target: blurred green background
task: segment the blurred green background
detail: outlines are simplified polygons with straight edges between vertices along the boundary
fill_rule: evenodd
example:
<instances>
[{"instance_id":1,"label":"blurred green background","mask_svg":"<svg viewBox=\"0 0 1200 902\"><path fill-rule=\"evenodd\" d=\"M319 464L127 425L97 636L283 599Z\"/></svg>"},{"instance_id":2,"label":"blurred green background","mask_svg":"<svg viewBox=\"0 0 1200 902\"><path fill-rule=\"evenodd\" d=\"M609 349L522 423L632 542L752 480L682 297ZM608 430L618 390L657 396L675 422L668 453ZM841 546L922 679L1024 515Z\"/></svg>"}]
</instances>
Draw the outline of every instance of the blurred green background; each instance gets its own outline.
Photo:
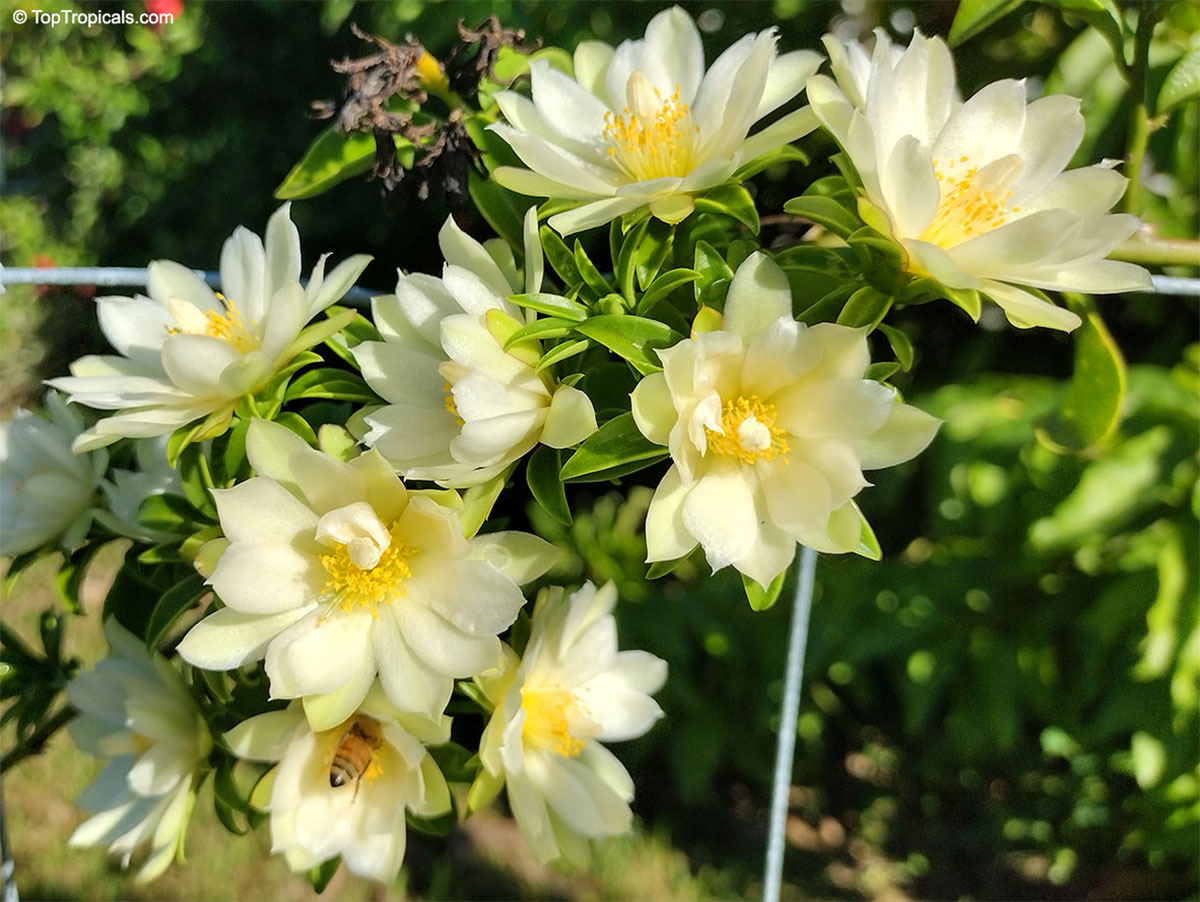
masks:
<instances>
[{"instance_id":1,"label":"blurred green background","mask_svg":"<svg viewBox=\"0 0 1200 902\"><path fill-rule=\"evenodd\" d=\"M1019 333L985 317L982 330L945 303L907 309L895 321L917 344L918 364L898 382L908 399L948 422L920 461L881 474L861 500L886 552L882 564L847 558L821 559L804 688L785 867L786 898L1196 898L1200 805L1197 704L1200 680L1197 301L1150 295L1099 298L1099 307L1130 364L1128 400L1117 436L1083 456L1058 456L1035 439L1036 422L1057 404L1071 368L1071 339L1045 330ZM412 32L436 55L450 47L459 18L473 25L491 13L554 46L639 36L660 2L150 2L179 14L166 28L11 25L13 11L43 4L2 0L3 136L0 259L5 266L137 265L161 256L212 270L222 242L237 223L259 230L276 204L271 193L323 126L309 117L310 101L338 98L343 83L328 61L365 54L349 23L397 41ZM658 468L623 496L600 485L572 497L581 514L569 529L512 506L505 512L573 550L561 577L618 581L622 642L668 659L672 677L659 697L668 717L645 738L616 748L637 779L639 835L604 846L591 872L538 868L522 853L510 821L489 813L446 841L413 839L405 887L391 891L340 878L325 894L334 898L752 898L758 893L789 604L752 615L735 579L684 569L669 583L646 582L641 524ZM24 898L308 898L307 883L266 858L267 838L226 835L200 801L187 862L147 889L105 868L103 852L66 852L64 842L79 817L68 803L95 769L62 738L4 776L5 809ZM999 77L1028 77L1032 91L1067 91L1083 98L1088 130L1075 164L1125 156L1131 99L1104 40L1067 13L1028 1L955 51L964 95ZM389 290L397 268L439 269L434 233L447 212L438 200L396 211L363 179L293 206L306 252L373 253L363 284ZM782 49L818 48L823 32L865 36L878 25L904 41L913 29L946 35L955 3L753 1L681 3L702 24L709 58L744 33L777 24ZM91 288L10 288L0 301L0 406L35 403L40 380L103 344L94 325ZM1196 238L1199 110L1194 100L1173 112L1151 136L1139 212L1165 237ZM1151 51L1151 88L1197 40L1197 5L1168 3ZM824 170L770 169L754 181L761 212L770 214ZM5 603L5 617L27 636L53 597L30 571ZM94 613L72 627L73 649L89 664L103 652ZM820 161L830 148L814 135L805 144ZM99 586L107 573L100 560L90 577Z\"/></svg>"}]
</instances>

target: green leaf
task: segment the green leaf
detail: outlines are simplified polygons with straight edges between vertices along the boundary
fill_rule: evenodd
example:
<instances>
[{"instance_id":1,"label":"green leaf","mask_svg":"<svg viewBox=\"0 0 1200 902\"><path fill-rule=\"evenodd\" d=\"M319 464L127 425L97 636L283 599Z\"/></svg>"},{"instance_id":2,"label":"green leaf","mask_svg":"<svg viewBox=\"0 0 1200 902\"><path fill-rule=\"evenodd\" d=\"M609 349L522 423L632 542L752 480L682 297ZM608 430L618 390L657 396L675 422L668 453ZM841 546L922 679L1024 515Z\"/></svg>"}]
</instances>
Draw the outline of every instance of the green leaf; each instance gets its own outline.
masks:
<instances>
[{"instance_id":1,"label":"green leaf","mask_svg":"<svg viewBox=\"0 0 1200 902\"><path fill-rule=\"evenodd\" d=\"M192 573L171 587L159 597L151 613L145 639L147 646L152 649L158 646L171 628L185 612L194 607L196 603L208 590L203 577L198 574Z\"/></svg>"},{"instance_id":2,"label":"green leaf","mask_svg":"<svg viewBox=\"0 0 1200 902\"><path fill-rule=\"evenodd\" d=\"M175 533L183 533L189 531L188 527L196 522L198 512L182 497L171 494L161 494L148 496L140 505L137 516L137 523L151 530Z\"/></svg>"},{"instance_id":3,"label":"green leaf","mask_svg":"<svg viewBox=\"0 0 1200 902\"><path fill-rule=\"evenodd\" d=\"M337 856L309 869L308 875L313 891L318 894L322 894L341 865L341 857Z\"/></svg>"},{"instance_id":4,"label":"green leaf","mask_svg":"<svg viewBox=\"0 0 1200 902\"><path fill-rule=\"evenodd\" d=\"M728 216L747 227L754 234L758 235L760 224L757 209L753 199L740 181L722 184L695 199L695 210L702 213L715 213Z\"/></svg>"},{"instance_id":5,"label":"green leaf","mask_svg":"<svg viewBox=\"0 0 1200 902\"><path fill-rule=\"evenodd\" d=\"M668 455L667 449L646 439L638 429L631 413L623 413L604 424L580 446L562 468L560 477L565 481L602 481L648 466Z\"/></svg>"},{"instance_id":6,"label":"green leaf","mask_svg":"<svg viewBox=\"0 0 1200 902\"><path fill-rule=\"evenodd\" d=\"M802 217L820 225L839 237L846 238L863 226L855 211L830 197L806 194L787 201L784 205L785 212Z\"/></svg>"},{"instance_id":7,"label":"green leaf","mask_svg":"<svg viewBox=\"0 0 1200 902\"><path fill-rule=\"evenodd\" d=\"M901 365L894 361L885 361L870 364L867 368L863 378L881 382L885 381L901 369Z\"/></svg>"},{"instance_id":8,"label":"green leaf","mask_svg":"<svg viewBox=\"0 0 1200 902\"><path fill-rule=\"evenodd\" d=\"M868 327L872 330L878 325L891 307L893 299L890 295L884 294L872 287L866 286L855 291L847 301L837 319L837 323L851 327Z\"/></svg>"},{"instance_id":9,"label":"green leaf","mask_svg":"<svg viewBox=\"0 0 1200 902\"><path fill-rule=\"evenodd\" d=\"M710 306L722 312L727 293L733 277L733 272L722 255L715 250L712 245L700 239L695 246L694 268L700 276L694 287L697 306Z\"/></svg>"},{"instance_id":10,"label":"green leaf","mask_svg":"<svg viewBox=\"0 0 1200 902\"><path fill-rule=\"evenodd\" d=\"M276 417L275 422L287 428L302 438L310 445L317 445L317 434L307 419L292 411L287 411ZM312 417L311 410L318 405L314 404L305 409Z\"/></svg>"},{"instance_id":11,"label":"green leaf","mask_svg":"<svg viewBox=\"0 0 1200 902\"><path fill-rule=\"evenodd\" d=\"M375 141L370 133L343 134L331 126L320 133L275 191L275 198L282 200L309 198L322 193L340 182L370 170L375 152ZM412 166L411 144L399 138L410 150L406 166Z\"/></svg>"},{"instance_id":12,"label":"green leaf","mask_svg":"<svg viewBox=\"0 0 1200 902\"><path fill-rule=\"evenodd\" d=\"M978 321L981 311L981 301L978 291L971 289L957 289L941 286L941 292L945 298L961 308L971 317L973 321Z\"/></svg>"},{"instance_id":13,"label":"green leaf","mask_svg":"<svg viewBox=\"0 0 1200 902\"><path fill-rule=\"evenodd\" d=\"M505 351L522 342L561 338L570 333L576 325L574 321L558 317L546 317L535 320L531 323L516 330L505 339L503 346Z\"/></svg>"},{"instance_id":14,"label":"green leaf","mask_svg":"<svg viewBox=\"0 0 1200 902\"><path fill-rule=\"evenodd\" d=\"M758 582L743 574L742 581L746 596L752 610L759 612L770 609L778 600L787 576L786 568L773 578L768 587L764 589Z\"/></svg>"},{"instance_id":15,"label":"green leaf","mask_svg":"<svg viewBox=\"0 0 1200 902\"><path fill-rule=\"evenodd\" d=\"M1124 28L1121 11L1112 0L1046 0L1049 4L1058 8L1063 12L1076 17L1095 28L1105 39L1113 49L1118 59L1124 59Z\"/></svg>"},{"instance_id":16,"label":"green leaf","mask_svg":"<svg viewBox=\"0 0 1200 902\"><path fill-rule=\"evenodd\" d=\"M633 306L636 274L636 253L645 236L651 220L647 219L629 231L621 243L615 255L614 275L622 296ZM619 220L614 220L614 228L619 227Z\"/></svg>"},{"instance_id":17,"label":"green leaf","mask_svg":"<svg viewBox=\"0 0 1200 902\"><path fill-rule=\"evenodd\" d=\"M586 350L592 343L586 338L560 344L545 353L534 369L534 373L540 373L551 366L577 355Z\"/></svg>"},{"instance_id":18,"label":"green leaf","mask_svg":"<svg viewBox=\"0 0 1200 902\"><path fill-rule=\"evenodd\" d=\"M468 179L468 192L476 207L494 231L519 252L523 252L524 245L523 232L523 222L525 213L532 201L505 188L493 178L482 176L471 168Z\"/></svg>"},{"instance_id":19,"label":"green leaf","mask_svg":"<svg viewBox=\"0 0 1200 902\"><path fill-rule=\"evenodd\" d=\"M948 42L951 47L957 46L985 29L1001 18L1019 7L1024 0L960 0L956 13L949 32Z\"/></svg>"},{"instance_id":20,"label":"green leaf","mask_svg":"<svg viewBox=\"0 0 1200 902\"><path fill-rule=\"evenodd\" d=\"M658 302L666 297L678 287L696 281L701 278L701 274L693 269L671 269L659 275L652 281L641 297L636 308L636 314L644 315L650 312Z\"/></svg>"},{"instance_id":21,"label":"green leaf","mask_svg":"<svg viewBox=\"0 0 1200 902\"><path fill-rule=\"evenodd\" d=\"M584 250L580 239L575 240L573 257L583 282L597 297L601 297L612 292L613 288L603 276Z\"/></svg>"},{"instance_id":22,"label":"green leaf","mask_svg":"<svg viewBox=\"0 0 1200 902\"><path fill-rule=\"evenodd\" d=\"M859 268L868 283L887 293L896 293L902 291L911 278L904 270L904 252L898 244L890 239L882 236L873 228L865 226L846 239L859 262Z\"/></svg>"},{"instance_id":23,"label":"green leaf","mask_svg":"<svg viewBox=\"0 0 1200 902\"><path fill-rule=\"evenodd\" d=\"M1159 115L1174 107L1200 95L1200 47L1193 47L1170 70L1159 92L1156 103L1156 111Z\"/></svg>"},{"instance_id":24,"label":"green leaf","mask_svg":"<svg viewBox=\"0 0 1200 902\"><path fill-rule=\"evenodd\" d=\"M799 322L811 325L821 322L831 322L835 321L853 290L853 284L839 286L817 301L800 311L796 317Z\"/></svg>"},{"instance_id":25,"label":"green leaf","mask_svg":"<svg viewBox=\"0 0 1200 902\"><path fill-rule=\"evenodd\" d=\"M552 518L563 525L571 525L572 518L560 473L562 463L560 450L540 444L529 457L526 468L526 480L533 497Z\"/></svg>"},{"instance_id":26,"label":"green leaf","mask_svg":"<svg viewBox=\"0 0 1200 902\"><path fill-rule=\"evenodd\" d=\"M639 243L634 258L638 285L644 292L656 278L663 264L673 249L675 229L657 218L649 219L648 228Z\"/></svg>"},{"instance_id":27,"label":"green leaf","mask_svg":"<svg viewBox=\"0 0 1200 902\"><path fill-rule=\"evenodd\" d=\"M810 159L808 155L798 148L790 144L785 144L766 153L748 162L735 171L732 178L739 182L743 182L762 171L768 168L790 162L799 162L803 165L808 165Z\"/></svg>"},{"instance_id":28,"label":"green leaf","mask_svg":"<svg viewBox=\"0 0 1200 902\"><path fill-rule=\"evenodd\" d=\"M199 511L215 521L217 514L210 492L214 487L209 470L207 460L200 445L193 444L188 446L180 456L178 462L178 471L186 499Z\"/></svg>"},{"instance_id":29,"label":"green leaf","mask_svg":"<svg viewBox=\"0 0 1200 902\"><path fill-rule=\"evenodd\" d=\"M651 580L655 580L663 577L671 573L682 564L689 559L690 555L685 555L675 559L664 561L658 561L651 563L646 572L646 579Z\"/></svg>"},{"instance_id":30,"label":"green leaf","mask_svg":"<svg viewBox=\"0 0 1200 902\"><path fill-rule=\"evenodd\" d=\"M539 230L539 234L545 258L567 288L571 288L581 285L583 281L571 251L560 236L547 226L543 225Z\"/></svg>"},{"instance_id":31,"label":"green leaf","mask_svg":"<svg viewBox=\"0 0 1200 902\"><path fill-rule=\"evenodd\" d=\"M873 529L855 502L850 502L855 511L858 515L861 523L861 531L859 545L854 549L854 553L873 561L880 561L882 557L882 550Z\"/></svg>"},{"instance_id":32,"label":"green leaf","mask_svg":"<svg viewBox=\"0 0 1200 902\"><path fill-rule=\"evenodd\" d=\"M666 325L656 320L630 315L602 315L589 318L576 327L576 331L601 344L628 361L643 374L661 371L661 364L653 350L672 346L682 340L681 336Z\"/></svg>"},{"instance_id":33,"label":"green leaf","mask_svg":"<svg viewBox=\"0 0 1200 902\"><path fill-rule=\"evenodd\" d=\"M100 546L89 544L77 550L66 557L55 576L55 587L66 608L73 614L80 614L82 610L79 594L88 563Z\"/></svg>"},{"instance_id":34,"label":"green leaf","mask_svg":"<svg viewBox=\"0 0 1200 902\"><path fill-rule=\"evenodd\" d=\"M337 368L323 367L307 371L291 382L285 395L285 402L293 402L301 399L314 398L350 401L363 404L378 404L381 400L369 388L360 375Z\"/></svg>"},{"instance_id":35,"label":"green leaf","mask_svg":"<svg viewBox=\"0 0 1200 902\"><path fill-rule=\"evenodd\" d=\"M580 323L588 317L588 309L583 304L562 296L545 293L522 293L510 296L509 300L520 306L534 310L547 316L560 318Z\"/></svg>"},{"instance_id":36,"label":"green leaf","mask_svg":"<svg viewBox=\"0 0 1200 902\"><path fill-rule=\"evenodd\" d=\"M887 338L898 361L901 368L906 372L911 369L914 359L914 350L911 340L902 330L879 323L879 328Z\"/></svg>"},{"instance_id":37,"label":"green leaf","mask_svg":"<svg viewBox=\"0 0 1200 902\"><path fill-rule=\"evenodd\" d=\"M470 487L462 496L463 503L459 515L465 537L469 539L476 534L490 514L498 497L505 486L516 465L515 462L500 473L483 483Z\"/></svg>"},{"instance_id":38,"label":"green leaf","mask_svg":"<svg viewBox=\"0 0 1200 902\"><path fill-rule=\"evenodd\" d=\"M1039 426L1037 437L1055 450L1081 452L1106 440L1116 429L1126 388L1126 370L1123 355L1089 300L1070 304L1085 320L1075 334L1075 360L1074 371L1059 409L1050 414Z\"/></svg>"}]
</instances>

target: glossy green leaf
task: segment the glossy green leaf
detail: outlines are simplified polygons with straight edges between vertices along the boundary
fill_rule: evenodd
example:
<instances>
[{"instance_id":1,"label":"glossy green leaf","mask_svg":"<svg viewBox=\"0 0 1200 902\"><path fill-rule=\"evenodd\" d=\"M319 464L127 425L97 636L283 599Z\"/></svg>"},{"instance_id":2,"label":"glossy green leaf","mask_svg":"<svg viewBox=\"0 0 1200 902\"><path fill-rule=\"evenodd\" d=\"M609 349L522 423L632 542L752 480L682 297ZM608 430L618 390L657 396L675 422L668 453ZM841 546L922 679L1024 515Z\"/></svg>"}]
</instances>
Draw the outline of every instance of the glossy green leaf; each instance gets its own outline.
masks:
<instances>
[{"instance_id":1,"label":"glossy green leaf","mask_svg":"<svg viewBox=\"0 0 1200 902\"><path fill-rule=\"evenodd\" d=\"M318 195L344 180L366 172L371 168L375 151L375 141L370 133L343 134L331 126L320 133L275 191L275 197L280 200L301 199ZM401 159L407 167L412 165L413 146L403 139L397 139L407 146L408 160Z\"/></svg>"},{"instance_id":2,"label":"glossy green leaf","mask_svg":"<svg viewBox=\"0 0 1200 902\"><path fill-rule=\"evenodd\" d=\"M586 350L592 343L586 338L560 344L546 352L534 368L535 373L539 373L546 369L581 353Z\"/></svg>"},{"instance_id":3,"label":"glossy green leaf","mask_svg":"<svg viewBox=\"0 0 1200 902\"><path fill-rule=\"evenodd\" d=\"M784 205L785 212L807 219L823 227L834 234L846 238L863 226L855 211L831 197L805 194L787 201Z\"/></svg>"},{"instance_id":4,"label":"glossy green leaf","mask_svg":"<svg viewBox=\"0 0 1200 902\"><path fill-rule=\"evenodd\" d=\"M571 525L572 519L560 473L562 463L560 450L540 444L529 457L526 468L526 478L528 486L534 498L550 516L563 525Z\"/></svg>"},{"instance_id":5,"label":"glossy green leaf","mask_svg":"<svg viewBox=\"0 0 1200 902\"><path fill-rule=\"evenodd\" d=\"M733 179L738 182L743 182L766 169L792 162L798 162L803 165L808 165L810 159L808 155L798 148L791 144L785 144L766 153L748 162L735 171Z\"/></svg>"},{"instance_id":6,"label":"glossy green leaf","mask_svg":"<svg viewBox=\"0 0 1200 902\"><path fill-rule=\"evenodd\" d=\"M867 327L872 330L879 324L892 305L892 297L882 293L873 287L867 286L856 290L847 301L837 319L837 323L854 328Z\"/></svg>"},{"instance_id":7,"label":"glossy green leaf","mask_svg":"<svg viewBox=\"0 0 1200 902\"><path fill-rule=\"evenodd\" d=\"M150 615L145 641L148 647L155 648L161 643L172 627L184 613L195 606L197 602L208 590L203 577L198 574L192 573L170 587L157 600Z\"/></svg>"},{"instance_id":8,"label":"glossy green leaf","mask_svg":"<svg viewBox=\"0 0 1200 902\"><path fill-rule=\"evenodd\" d=\"M1170 70L1158 94L1155 111L1160 115L1174 107L1200 95L1200 47L1192 47Z\"/></svg>"},{"instance_id":9,"label":"glossy green leaf","mask_svg":"<svg viewBox=\"0 0 1200 902\"><path fill-rule=\"evenodd\" d=\"M317 894L322 894L341 865L341 857L337 856L309 869L308 875L313 891Z\"/></svg>"},{"instance_id":10,"label":"glossy green leaf","mask_svg":"<svg viewBox=\"0 0 1200 902\"><path fill-rule=\"evenodd\" d=\"M753 234L758 234L760 226L759 217L755 203L741 181L722 184L695 199L695 208L697 212L718 214L728 216L747 227Z\"/></svg>"},{"instance_id":11,"label":"glossy green leaf","mask_svg":"<svg viewBox=\"0 0 1200 902\"><path fill-rule=\"evenodd\" d=\"M949 32L948 42L951 47L955 47L984 30L1004 16L1016 9L1022 4L1023 0L960 0L956 13Z\"/></svg>"},{"instance_id":12,"label":"glossy green leaf","mask_svg":"<svg viewBox=\"0 0 1200 902\"><path fill-rule=\"evenodd\" d=\"M883 382L901 370L901 366L898 362L892 361L883 361L870 364L865 371L863 378L876 381Z\"/></svg>"},{"instance_id":13,"label":"glossy green leaf","mask_svg":"<svg viewBox=\"0 0 1200 902\"><path fill-rule=\"evenodd\" d=\"M539 234L545 259L558 276L566 288L572 288L582 284L582 277L577 266L572 252L559 235L544 224L539 230Z\"/></svg>"},{"instance_id":14,"label":"glossy green leaf","mask_svg":"<svg viewBox=\"0 0 1200 902\"><path fill-rule=\"evenodd\" d=\"M878 327L887 338L896 356L900 366L905 371L911 369L914 359L914 350L911 340L902 330L881 323Z\"/></svg>"},{"instance_id":15,"label":"glossy green leaf","mask_svg":"<svg viewBox=\"0 0 1200 902\"><path fill-rule=\"evenodd\" d=\"M603 315L590 318L577 326L576 331L603 345L631 363L643 374L660 371L662 366L653 350L669 347L682 340L681 336L659 321L631 315Z\"/></svg>"},{"instance_id":16,"label":"glossy green leaf","mask_svg":"<svg viewBox=\"0 0 1200 902\"><path fill-rule=\"evenodd\" d=\"M1072 307L1085 316L1083 323L1075 333L1075 361L1073 374L1060 407L1040 424L1037 437L1054 449L1064 451L1083 451L1105 441L1117 427L1126 386L1126 370L1123 356L1099 315L1089 302L1085 305L1072 303Z\"/></svg>"},{"instance_id":17,"label":"glossy green leaf","mask_svg":"<svg viewBox=\"0 0 1200 902\"><path fill-rule=\"evenodd\" d=\"M472 538L478 531L489 515L499 495L505 486L516 464L514 463L486 482L470 487L462 496L463 505L459 513L465 538Z\"/></svg>"},{"instance_id":18,"label":"glossy green leaf","mask_svg":"<svg viewBox=\"0 0 1200 902\"><path fill-rule=\"evenodd\" d=\"M578 322L585 320L588 315L588 310L584 305L563 296L545 293L523 293L510 296L510 300L517 305L534 310L547 316Z\"/></svg>"},{"instance_id":19,"label":"glossy green leaf","mask_svg":"<svg viewBox=\"0 0 1200 902\"><path fill-rule=\"evenodd\" d=\"M179 457L177 469L186 498L198 511L214 519L216 518L216 509L210 492L214 487L207 460L200 445L192 444L187 447Z\"/></svg>"},{"instance_id":20,"label":"glossy green leaf","mask_svg":"<svg viewBox=\"0 0 1200 902\"><path fill-rule=\"evenodd\" d=\"M575 321L559 317L545 317L536 320L516 330L505 339L503 346L505 351L522 342L559 338L569 334L575 325Z\"/></svg>"},{"instance_id":21,"label":"glossy green leaf","mask_svg":"<svg viewBox=\"0 0 1200 902\"><path fill-rule=\"evenodd\" d=\"M672 269L658 275L649 285L638 302L636 309L637 315L646 315L663 299L667 297L671 292L683 285L694 282L701 278L700 272L690 269Z\"/></svg>"},{"instance_id":22,"label":"glossy green leaf","mask_svg":"<svg viewBox=\"0 0 1200 902\"><path fill-rule=\"evenodd\" d=\"M633 304L636 278L636 256L638 249L644 238L651 220L647 219L629 231L614 255L615 262L614 276L621 294L631 305ZM619 221L614 221L614 225L619 227Z\"/></svg>"},{"instance_id":23,"label":"glossy green leaf","mask_svg":"<svg viewBox=\"0 0 1200 902\"><path fill-rule=\"evenodd\" d=\"M306 371L290 383L285 396L287 402L313 398L350 401L362 404L376 404L381 401L370 389L359 375L342 369L326 367Z\"/></svg>"},{"instance_id":24,"label":"glossy green leaf","mask_svg":"<svg viewBox=\"0 0 1200 902\"><path fill-rule=\"evenodd\" d=\"M632 472L631 465L638 469L651 464L667 456L667 449L646 439L638 429L631 413L623 413L604 424L577 449L561 470L561 478L566 481L600 481L625 473Z\"/></svg>"},{"instance_id":25,"label":"glossy green leaf","mask_svg":"<svg viewBox=\"0 0 1200 902\"><path fill-rule=\"evenodd\" d=\"M662 221L655 218L650 220L646 231L639 243L634 258L638 285L644 291L652 284L673 249L675 229Z\"/></svg>"},{"instance_id":26,"label":"glossy green leaf","mask_svg":"<svg viewBox=\"0 0 1200 902\"><path fill-rule=\"evenodd\" d=\"M698 240L695 246L695 269L700 276L694 287L697 306L708 306L723 311L724 303L733 275L733 271L726 262L722 254L706 241Z\"/></svg>"},{"instance_id":27,"label":"glossy green leaf","mask_svg":"<svg viewBox=\"0 0 1200 902\"><path fill-rule=\"evenodd\" d=\"M613 288L600 272L585 251L580 240L576 239L573 252L574 261L584 285L594 293L596 297L601 297L612 292Z\"/></svg>"},{"instance_id":28,"label":"glossy green leaf","mask_svg":"<svg viewBox=\"0 0 1200 902\"><path fill-rule=\"evenodd\" d=\"M759 612L770 609L778 600L787 576L788 569L784 569L771 582L769 586L764 589L758 582L743 574L742 581L746 596L752 610Z\"/></svg>"},{"instance_id":29,"label":"glossy green leaf","mask_svg":"<svg viewBox=\"0 0 1200 902\"><path fill-rule=\"evenodd\" d=\"M482 176L473 169L469 171L468 189L471 199L483 217L498 235L505 239L519 253L523 253L523 223L525 212L532 203L530 199L506 189L493 178Z\"/></svg>"},{"instance_id":30,"label":"glossy green leaf","mask_svg":"<svg viewBox=\"0 0 1200 902\"><path fill-rule=\"evenodd\" d=\"M185 498L171 494L161 494L147 497L140 505L137 517L138 524L152 530L179 533L187 532L189 527L196 524L199 513Z\"/></svg>"}]
</instances>

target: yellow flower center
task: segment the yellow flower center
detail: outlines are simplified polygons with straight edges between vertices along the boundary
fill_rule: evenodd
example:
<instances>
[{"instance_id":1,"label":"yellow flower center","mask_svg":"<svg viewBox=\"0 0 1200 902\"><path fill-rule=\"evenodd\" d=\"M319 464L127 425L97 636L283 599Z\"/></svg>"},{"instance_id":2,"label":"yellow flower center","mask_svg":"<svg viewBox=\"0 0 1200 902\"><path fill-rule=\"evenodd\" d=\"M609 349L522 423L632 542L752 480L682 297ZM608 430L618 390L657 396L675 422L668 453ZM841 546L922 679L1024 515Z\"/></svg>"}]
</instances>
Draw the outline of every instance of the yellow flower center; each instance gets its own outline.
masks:
<instances>
[{"instance_id":1,"label":"yellow flower center","mask_svg":"<svg viewBox=\"0 0 1200 902\"><path fill-rule=\"evenodd\" d=\"M395 521L389 532L391 541L387 548L382 551L373 567L362 568L352 560L350 544L341 544L332 553L319 557L328 575L323 592L341 611L348 612L364 607L369 609L373 617L378 618L378 604L394 602L406 594L405 582L413 575L409 561L421 550L398 536L399 521Z\"/></svg>"},{"instance_id":2,"label":"yellow flower center","mask_svg":"<svg viewBox=\"0 0 1200 902\"><path fill-rule=\"evenodd\" d=\"M752 464L762 461L770 461L778 457L786 458L789 448L786 439L786 430L775 425L777 410L774 404L764 403L754 394L747 398L739 395L735 400L725 402L722 411L720 432L706 428L707 448L710 452L722 456L732 457L744 464Z\"/></svg>"},{"instance_id":3,"label":"yellow flower center","mask_svg":"<svg viewBox=\"0 0 1200 902\"><path fill-rule=\"evenodd\" d=\"M1012 194L1012 190L1001 190L994 178L985 184L979 179L979 167L969 165L969 157L964 155L949 164L934 161L935 173L941 188L941 198L934 218L919 239L947 249L1003 225L1009 212L1020 212L1020 207L1008 208L1007 203Z\"/></svg>"},{"instance_id":4,"label":"yellow flower center","mask_svg":"<svg viewBox=\"0 0 1200 902\"><path fill-rule=\"evenodd\" d=\"M584 742L572 736L569 731L569 719L571 711L578 703L570 691L557 687L522 690L522 706L526 715L522 731L523 741L535 747L552 751L564 757L574 757L580 754L584 747Z\"/></svg>"},{"instance_id":5,"label":"yellow flower center","mask_svg":"<svg viewBox=\"0 0 1200 902\"><path fill-rule=\"evenodd\" d=\"M692 122L689 105L681 100L679 84L671 97L664 98L660 91L653 87L644 73L637 71L630 77L627 89L627 105L621 114L605 113L603 135L609 145L607 153L631 180L640 181L669 176L685 177L694 167L694 136L700 131Z\"/></svg>"},{"instance_id":6,"label":"yellow flower center","mask_svg":"<svg viewBox=\"0 0 1200 902\"><path fill-rule=\"evenodd\" d=\"M216 296L224 306L224 313L212 308L203 314L204 326L202 330L195 328L168 328L169 334L177 334L184 331L194 334L203 334L220 339L230 344L241 354L245 354L260 347L260 341L253 331L248 327L241 313L234 302L217 291Z\"/></svg>"},{"instance_id":7,"label":"yellow flower center","mask_svg":"<svg viewBox=\"0 0 1200 902\"><path fill-rule=\"evenodd\" d=\"M444 381L443 387L444 395L444 406L445 410L454 416L459 426L464 426L464 419L460 416L455 403L452 391L452 387L449 381Z\"/></svg>"}]
</instances>

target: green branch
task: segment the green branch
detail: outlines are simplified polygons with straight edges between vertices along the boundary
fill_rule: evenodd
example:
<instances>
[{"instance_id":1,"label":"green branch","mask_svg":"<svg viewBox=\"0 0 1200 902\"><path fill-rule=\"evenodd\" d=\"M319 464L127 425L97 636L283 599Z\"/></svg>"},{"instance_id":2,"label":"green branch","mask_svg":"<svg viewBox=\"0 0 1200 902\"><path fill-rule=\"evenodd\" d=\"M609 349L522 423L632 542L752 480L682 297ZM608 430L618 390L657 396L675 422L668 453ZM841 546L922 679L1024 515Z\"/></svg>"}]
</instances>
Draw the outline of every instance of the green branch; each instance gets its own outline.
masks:
<instances>
[{"instance_id":1,"label":"green branch","mask_svg":"<svg viewBox=\"0 0 1200 902\"><path fill-rule=\"evenodd\" d=\"M1151 130L1147 95L1147 76L1149 48L1157 18L1158 9L1156 3L1147 3L1141 7L1135 37L1134 55L1130 76L1131 90L1134 94L1134 103L1129 126L1126 158L1127 162L1126 172L1129 180L1124 199L1123 210L1136 214L1140 206L1141 172Z\"/></svg>"},{"instance_id":2,"label":"green branch","mask_svg":"<svg viewBox=\"0 0 1200 902\"><path fill-rule=\"evenodd\" d=\"M14 765L24 759L40 752L52 736L79 713L76 708L68 704L61 708L52 716L41 724L35 732L4 754L0 762L0 772L6 772Z\"/></svg>"},{"instance_id":3,"label":"green branch","mask_svg":"<svg viewBox=\"0 0 1200 902\"><path fill-rule=\"evenodd\" d=\"M1151 266L1165 266L1176 265L1200 267L1200 240L1190 239L1168 239L1152 237L1143 237L1139 235L1128 240L1113 250L1109 255L1111 259Z\"/></svg>"}]
</instances>

